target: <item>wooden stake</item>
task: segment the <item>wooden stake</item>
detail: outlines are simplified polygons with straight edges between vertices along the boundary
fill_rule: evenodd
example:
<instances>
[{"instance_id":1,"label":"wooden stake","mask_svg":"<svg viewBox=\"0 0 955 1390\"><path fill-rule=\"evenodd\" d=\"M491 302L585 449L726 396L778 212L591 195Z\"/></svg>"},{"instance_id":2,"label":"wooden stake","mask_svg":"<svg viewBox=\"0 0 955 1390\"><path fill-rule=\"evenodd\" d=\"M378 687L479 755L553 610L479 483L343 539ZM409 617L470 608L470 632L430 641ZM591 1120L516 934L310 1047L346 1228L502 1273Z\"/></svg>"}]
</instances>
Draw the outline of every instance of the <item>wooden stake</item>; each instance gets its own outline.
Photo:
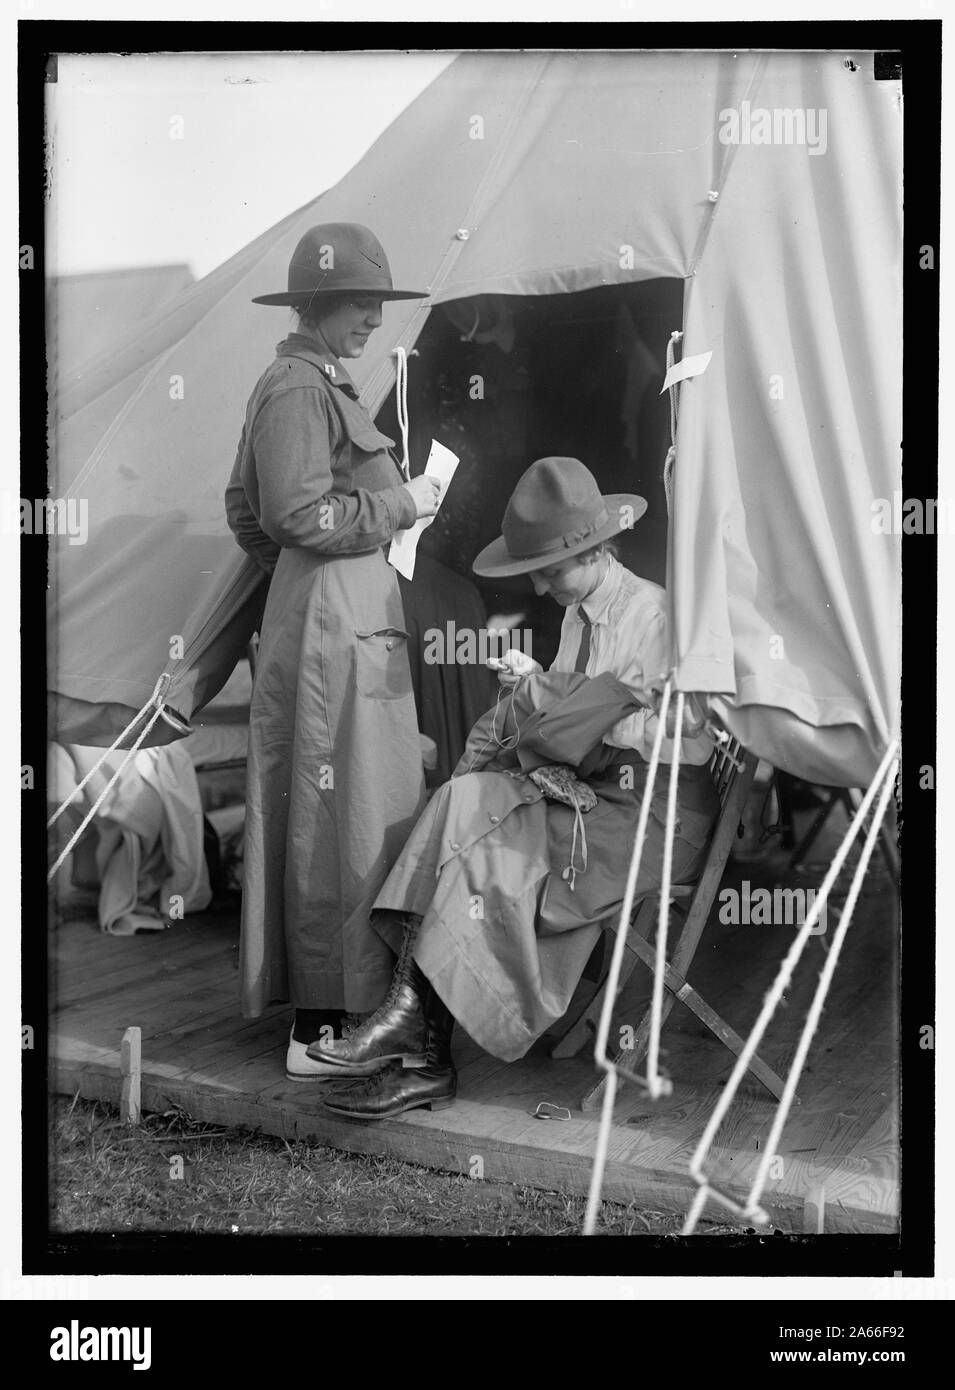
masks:
<instances>
[{"instance_id":1,"label":"wooden stake","mask_svg":"<svg viewBox=\"0 0 955 1390\"><path fill-rule=\"evenodd\" d=\"M122 1080L120 1105L121 1117L129 1125L138 1125L141 1117L141 1027L128 1027L123 1036L121 1046L121 1070Z\"/></svg>"},{"instance_id":2,"label":"wooden stake","mask_svg":"<svg viewBox=\"0 0 955 1390\"><path fill-rule=\"evenodd\" d=\"M804 1209L803 1232L809 1234L824 1234L825 1222L825 1187L821 1186L816 1188L805 1197Z\"/></svg>"}]
</instances>

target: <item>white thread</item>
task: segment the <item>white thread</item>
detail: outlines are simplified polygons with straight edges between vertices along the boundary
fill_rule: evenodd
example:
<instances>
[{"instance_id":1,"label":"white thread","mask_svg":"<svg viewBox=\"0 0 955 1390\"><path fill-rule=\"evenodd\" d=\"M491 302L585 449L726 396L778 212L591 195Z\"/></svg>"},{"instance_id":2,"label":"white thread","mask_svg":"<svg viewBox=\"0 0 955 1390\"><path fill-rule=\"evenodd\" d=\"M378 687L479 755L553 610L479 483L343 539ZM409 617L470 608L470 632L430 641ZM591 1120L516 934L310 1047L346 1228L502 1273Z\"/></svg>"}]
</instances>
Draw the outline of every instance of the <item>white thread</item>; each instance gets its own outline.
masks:
<instances>
[{"instance_id":1,"label":"white thread","mask_svg":"<svg viewBox=\"0 0 955 1390\"><path fill-rule=\"evenodd\" d=\"M514 734L509 736L500 736L497 731L497 716L500 709L502 698L508 698L513 702L513 698L516 692L516 687L509 687L499 686L493 711L491 715L491 723L488 737L480 748L476 749L466 770L468 772L473 771L477 762L492 745L504 751L509 751L516 747L520 739L520 728L517 728ZM506 728L507 712L505 712L504 723Z\"/></svg>"},{"instance_id":2,"label":"white thread","mask_svg":"<svg viewBox=\"0 0 955 1390\"><path fill-rule=\"evenodd\" d=\"M582 865L581 872L586 872L588 864L588 850L582 810L578 795L572 787L570 791L573 802L574 816L574 824L571 850L570 863L563 875L568 884L570 891L575 891L575 883L578 871L575 862L578 834L581 842L581 853Z\"/></svg>"}]
</instances>

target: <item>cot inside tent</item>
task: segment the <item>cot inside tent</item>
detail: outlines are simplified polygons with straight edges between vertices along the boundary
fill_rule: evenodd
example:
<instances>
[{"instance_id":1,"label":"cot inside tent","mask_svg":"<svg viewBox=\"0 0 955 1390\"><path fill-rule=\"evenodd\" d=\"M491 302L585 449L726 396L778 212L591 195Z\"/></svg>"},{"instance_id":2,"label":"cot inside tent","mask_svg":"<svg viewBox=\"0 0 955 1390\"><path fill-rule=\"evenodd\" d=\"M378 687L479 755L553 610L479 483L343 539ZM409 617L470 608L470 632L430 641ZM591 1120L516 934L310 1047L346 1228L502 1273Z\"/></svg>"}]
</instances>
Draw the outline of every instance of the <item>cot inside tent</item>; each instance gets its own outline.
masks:
<instances>
[{"instance_id":1,"label":"cot inside tent","mask_svg":"<svg viewBox=\"0 0 955 1390\"><path fill-rule=\"evenodd\" d=\"M682 357L710 356L705 370L682 383L669 527L660 511L664 456L642 457L643 485L656 492L658 540L665 534L673 667L679 688L706 693L721 721L760 757L809 780L836 785L867 784L898 722L899 537L874 525L873 503L892 498L900 483L900 83L874 79L872 54L737 54L464 54L414 102L338 185L278 224L151 319L143 330L91 364L54 399L52 495L87 501L89 533L85 546L51 537L51 683L55 737L64 742L107 745L147 701L164 672L168 704L188 722L230 674L262 612L262 576L237 548L224 522L222 498L249 392L290 324L286 312L251 304L252 296L282 288L291 251L309 225L334 220L364 221L382 238L397 280L430 289L429 301L392 303L353 374L368 409L378 413L394 382L394 348L414 346L437 305L466 336L466 305L561 300L569 310L597 291L625 296L682 283ZM171 740L178 732L159 720L148 742ZM503 507L507 491L490 475L486 486ZM641 336L648 314L629 313Z\"/></svg>"}]
</instances>

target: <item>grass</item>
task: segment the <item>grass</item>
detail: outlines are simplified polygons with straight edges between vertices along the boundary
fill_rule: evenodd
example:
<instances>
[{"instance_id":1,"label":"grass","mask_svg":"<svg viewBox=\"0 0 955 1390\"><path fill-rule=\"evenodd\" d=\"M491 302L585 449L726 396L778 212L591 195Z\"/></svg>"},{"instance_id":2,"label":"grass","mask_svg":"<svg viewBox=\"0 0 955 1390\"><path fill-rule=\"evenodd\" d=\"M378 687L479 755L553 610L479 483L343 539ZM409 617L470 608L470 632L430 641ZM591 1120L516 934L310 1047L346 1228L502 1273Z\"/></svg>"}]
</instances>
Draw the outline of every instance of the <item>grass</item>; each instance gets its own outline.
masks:
<instances>
[{"instance_id":1,"label":"grass","mask_svg":"<svg viewBox=\"0 0 955 1390\"><path fill-rule=\"evenodd\" d=\"M100 1102L81 1101L78 1096L55 1100L51 1141L51 1228L58 1232L165 1232L342 1235L551 1236L581 1234L585 1202L581 1197L446 1174L386 1158L345 1153L306 1141L289 1142L280 1138L196 1122L179 1108L144 1116L140 1127L126 1127L115 1110ZM625 1236L677 1234L681 1216L605 1202L601 1210L599 1233ZM729 1233L730 1227L703 1222L700 1230L710 1234Z\"/></svg>"}]
</instances>

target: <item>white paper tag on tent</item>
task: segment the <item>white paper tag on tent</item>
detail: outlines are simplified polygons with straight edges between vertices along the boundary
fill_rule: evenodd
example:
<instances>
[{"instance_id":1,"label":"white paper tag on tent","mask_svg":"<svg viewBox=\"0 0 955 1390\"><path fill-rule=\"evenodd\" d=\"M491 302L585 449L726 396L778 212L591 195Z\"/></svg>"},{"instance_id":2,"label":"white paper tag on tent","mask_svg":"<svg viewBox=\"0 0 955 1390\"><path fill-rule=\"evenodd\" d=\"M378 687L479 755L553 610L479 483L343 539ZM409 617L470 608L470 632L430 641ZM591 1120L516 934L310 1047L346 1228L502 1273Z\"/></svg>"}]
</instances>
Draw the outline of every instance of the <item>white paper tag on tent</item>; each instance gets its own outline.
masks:
<instances>
[{"instance_id":1,"label":"white paper tag on tent","mask_svg":"<svg viewBox=\"0 0 955 1390\"><path fill-rule=\"evenodd\" d=\"M712 357L712 350L708 352L689 356L674 364L667 372L660 394L662 394L678 382L698 375L705 371Z\"/></svg>"},{"instance_id":2,"label":"white paper tag on tent","mask_svg":"<svg viewBox=\"0 0 955 1390\"><path fill-rule=\"evenodd\" d=\"M413 579L418 541L422 533L433 521L433 517L418 518L412 527L398 532L392 541L387 559L409 582ZM433 439L424 473L440 481L439 508L443 501L460 460L450 450Z\"/></svg>"}]
</instances>

